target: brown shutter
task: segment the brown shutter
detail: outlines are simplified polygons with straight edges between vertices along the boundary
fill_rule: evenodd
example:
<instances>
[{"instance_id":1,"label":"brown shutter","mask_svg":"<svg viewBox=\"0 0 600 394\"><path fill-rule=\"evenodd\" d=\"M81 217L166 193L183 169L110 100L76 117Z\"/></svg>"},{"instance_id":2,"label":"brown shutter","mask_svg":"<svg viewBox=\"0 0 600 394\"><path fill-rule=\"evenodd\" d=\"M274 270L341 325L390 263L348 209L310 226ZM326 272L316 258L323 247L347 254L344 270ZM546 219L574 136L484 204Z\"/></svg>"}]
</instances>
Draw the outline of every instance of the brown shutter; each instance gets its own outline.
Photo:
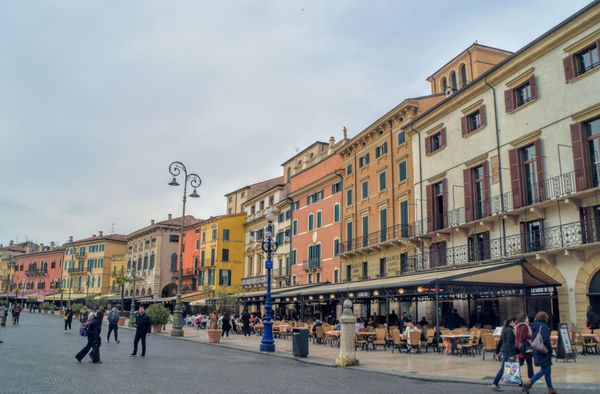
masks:
<instances>
[{"instance_id":1,"label":"brown shutter","mask_svg":"<svg viewBox=\"0 0 600 394\"><path fill-rule=\"evenodd\" d=\"M538 201L546 201L546 195L545 186L543 153L542 150L541 139L537 139L534 143L535 152L536 158L537 178L538 188Z\"/></svg>"},{"instance_id":2,"label":"brown shutter","mask_svg":"<svg viewBox=\"0 0 600 394\"><path fill-rule=\"evenodd\" d=\"M587 190L591 185L589 152L587 148L587 140L583 123L579 122L570 125L575 177L576 181L576 187L577 191Z\"/></svg>"},{"instance_id":3,"label":"brown shutter","mask_svg":"<svg viewBox=\"0 0 600 394\"><path fill-rule=\"evenodd\" d=\"M438 248L439 263L438 265L442 266L446 266L447 264L447 252L446 243L447 242L443 241L438 243Z\"/></svg>"},{"instance_id":4,"label":"brown shutter","mask_svg":"<svg viewBox=\"0 0 600 394\"><path fill-rule=\"evenodd\" d=\"M431 137L426 137L425 140L425 148L426 154L428 157L431 153Z\"/></svg>"},{"instance_id":5,"label":"brown shutter","mask_svg":"<svg viewBox=\"0 0 600 394\"><path fill-rule=\"evenodd\" d=\"M441 129L439 133L440 133L441 146L442 148L446 146L447 144L446 132L446 128L445 127Z\"/></svg>"},{"instance_id":6,"label":"brown shutter","mask_svg":"<svg viewBox=\"0 0 600 394\"><path fill-rule=\"evenodd\" d=\"M427 232L432 232L433 230L433 225L434 215L433 213L434 209L433 192L433 185L427 185L426 188L427 213Z\"/></svg>"},{"instance_id":7,"label":"brown shutter","mask_svg":"<svg viewBox=\"0 0 600 394\"><path fill-rule=\"evenodd\" d=\"M465 221L468 222L472 221L474 216L473 213L473 203L472 192L473 188L472 183L472 170L473 169L470 168L463 170L464 190L465 217Z\"/></svg>"},{"instance_id":8,"label":"brown shutter","mask_svg":"<svg viewBox=\"0 0 600 394\"><path fill-rule=\"evenodd\" d=\"M595 235L597 230L594 226L598 224L593 219L592 207L581 207L580 210L580 219L582 235L582 242L585 243L597 242L598 240Z\"/></svg>"},{"instance_id":9,"label":"brown shutter","mask_svg":"<svg viewBox=\"0 0 600 394\"><path fill-rule=\"evenodd\" d=\"M467 246L468 250L467 249L468 255L468 261L470 262L475 261L475 255L476 257L475 250L475 244L474 239L475 235L469 235L467 240L468 242Z\"/></svg>"},{"instance_id":10,"label":"brown shutter","mask_svg":"<svg viewBox=\"0 0 600 394\"><path fill-rule=\"evenodd\" d=\"M490 232L485 232L482 234L483 238L483 248L484 248L483 252L483 256L484 260L489 260L491 257Z\"/></svg>"},{"instance_id":11,"label":"brown shutter","mask_svg":"<svg viewBox=\"0 0 600 394\"><path fill-rule=\"evenodd\" d=\"M520 235L521 251L522 253L526 253L527 251L527 246L526 227L526 223L522 223L524 222L520 223Z\"/></svg>"},{"instance_id":12,"label":"brown shutter","mask_svg":"<svg viewBox=\"0 0 600 394\"><path fill-rule=\"evenodd\" d=\"M467 135L468 133L467 117L465 116L464 115L461 119L461 129L462 135L463 137Z\"/></svg>"},{"instance_id":13,"label":"brown shutter","mask_svg":"<svg viewBox=\"0 0 600 394\"><path fill-rule=\"evenodd\" d=\"M513 210L521 207L523 203L521 185L522 185L521 178L521 172L519 154L519 149L513 149L509 151L509 157L511 181L512 194Z\"/></svg>"},{"instance_id":14,"label":"brown shutter","mask_svg":"<svg viewBox=\"0 0 600 394\"><path fill-rule=\"evenodd\" d=\"M509 89L504 91L505 105L505 111L508 113L514 110L514 91L511 89Z\"/></svg>"},{"instance_id":15,"label":"brown shutter","mask_svg":"<svg viewBox=\"0 0 600 394\"><path fill-rule=\"evenodd\" d=\"M532 75L529 80L529 84L531 93L531 100L533 100L537 99L537 86L536 79L535 75Z\"/></svg>"},{"instance_id":16,"label":"brown shutter","mask_svg":"<svg viewBox=\"0 0 600 394\"><path fill-rule=\"evenodd\" d=\"M563 63L565 75L565 78L566 82L570 82L572 79L576 77L576 71L575 56L573 55L569 55L569 56L563 59Z\"/></svg>"},{"instance_id":17,"label":"brown shutter","mask_svg":"<svg viewBox=\"0 0 600 394\"><path fill-rule=\"evenodd\" d=\"M540 224L540 237L539 241L538 250L545 250L545 238L544 221L541 219L539 220Z\"/></svg>"},{"instance_id":18,"label":"brown shutter","mask_svg":"<svg viewBox=\"0 0 600 394\"><path fill-rule=\"evenodd\" d=\"M491 216L491 198L490 183L489 166L489 162L485 161L483 164L483 178L482 182L483 206L483 217Z\"/></svg>"},{"instance_id":19,"label":"brown shutter","mask_svg":"<svg viewBox=\"0 0 600 394\"><path fill-rule=\"evenodd\" d=\"M479 110L480 118L480 127L484 127L487 125L487 121L486 106L484 105L482 105Z\"/></svg>"},{"instance_id":20,"label":"brown shutter","mask_svg":"<svg viewBox=\"0 0 600 394\"><path fill-rule=\"evenodd\" d=\"M447 183L447 179L442 180L443 201L443 228L447 228L448 226L448 196Z\"/></svg>"}]
</instances>

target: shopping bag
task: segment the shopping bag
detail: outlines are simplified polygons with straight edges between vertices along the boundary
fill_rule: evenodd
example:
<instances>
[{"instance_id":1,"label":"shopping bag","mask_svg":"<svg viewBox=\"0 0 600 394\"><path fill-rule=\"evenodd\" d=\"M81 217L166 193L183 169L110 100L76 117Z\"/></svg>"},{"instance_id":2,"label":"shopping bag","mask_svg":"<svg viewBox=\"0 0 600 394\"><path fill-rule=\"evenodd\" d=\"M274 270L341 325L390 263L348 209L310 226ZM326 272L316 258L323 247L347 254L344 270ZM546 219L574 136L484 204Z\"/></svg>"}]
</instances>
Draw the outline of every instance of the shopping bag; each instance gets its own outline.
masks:
<instances>
[{"instance_id":1,"label":"shopping bag","mask_svg":"<svg viewBox=\"0 0 600 394\"><path fill-rule=\"evenodd\" d=\"M506 361L504 364L504 380L505 384L517 385L521 385L522 383L520 371L520 366L518 362L514 361Z\"/></svg>"}]
</instances>

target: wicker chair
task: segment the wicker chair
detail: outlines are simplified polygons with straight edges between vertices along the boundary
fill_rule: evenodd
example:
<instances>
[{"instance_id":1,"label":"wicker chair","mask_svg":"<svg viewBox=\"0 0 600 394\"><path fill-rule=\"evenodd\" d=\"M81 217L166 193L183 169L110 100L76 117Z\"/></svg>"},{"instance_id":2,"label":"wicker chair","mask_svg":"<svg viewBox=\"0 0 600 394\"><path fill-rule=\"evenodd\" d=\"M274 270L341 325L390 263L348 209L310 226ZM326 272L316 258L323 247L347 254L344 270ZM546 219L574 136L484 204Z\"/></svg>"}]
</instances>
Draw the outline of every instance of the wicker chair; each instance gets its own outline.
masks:
<instances>
[{"instance_id":1,"label":"wicker chair","mask_svg":"<svg viewBox=\"0 0 600 394\"><path fill-rule=\"evenodd\" d=\"M421 353L421 343L420 339L422 334L418 331L410 331L408 335L407 347L409 348L409 352L416 348L416 353Z\"/></svg>"},{"instance_id":2,"label":"wicker chair","mask_svg":"<svg viewBox=\"0 0 600 394\"><path fill-rule=\"evenodd\" d=\"M375 338L373 342L373 349L376 350L377 346L382 345L384 348L384 350L387 350L386 345L386 340L387 332L386 328L378 328L376 329L375 330Z\"/></svg>"},{"instance_id":3,"label":"wicker chair","mask_svg":"<svg viewBox=\"0 0 600 394\"><path fill-rule=\"evenodd\" d=\"M482 337L483 342L482 355L482 360L485 360L485 357L486 353L492 353L494 361L496 358L496 342L495 342L493 334L489 333L485 333Z\"/></svg>"}]
</instances>

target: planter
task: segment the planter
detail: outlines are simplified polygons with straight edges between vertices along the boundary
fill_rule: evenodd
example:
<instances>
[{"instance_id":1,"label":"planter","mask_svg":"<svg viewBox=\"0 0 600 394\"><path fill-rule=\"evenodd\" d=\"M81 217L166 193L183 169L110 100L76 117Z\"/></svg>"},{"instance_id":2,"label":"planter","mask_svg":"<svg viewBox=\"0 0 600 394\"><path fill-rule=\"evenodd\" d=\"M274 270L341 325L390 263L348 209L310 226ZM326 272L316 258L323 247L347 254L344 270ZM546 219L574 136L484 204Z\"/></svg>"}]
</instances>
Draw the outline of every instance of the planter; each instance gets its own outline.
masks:
<instances>
[{"instance_id":1,"label":"planter","mask_svg":"<svg viewBox=\"0 0 600 394\"><path fill-rule=\"evenodd\" d=\"M124 326L124 325L126 321L126 317L122 316L120 316L118 322L118 326Z\"/></svg>"},{"instance_id":2,"label":"planter","mask_svg":"<svg viewBox=\"0 0 600 394\"><path fill-rule=\"evenodd\" d=\"M43 313L46 314L49 312L46 310L44 310Z\"/></svg>"},{"instance_id":3,"label":"planter","mask_svg":"<svg viewBox=\"0 0 600 394\"><path fill-rule=\"evenodd\" d=\"M153 334L154 333L160 334L162 331L162 329L163 325L161 324L154 324L156 325L152 325Z\"/></svg>"},{"instance_id":4,"label":"planter","mask_svg":"<svg viewBox=\"0 0 600 394\"><path fill-rule=\"evenodd\" d=\"M218 329L207 329L209 343L220 343L220 342L222 331Z\"/></svg>"},{"instance_id":5,"label":"planter","mask_svg":"<svg viewBox=\"0 0 600 394\"><path fill-rule=\"evenodd\" d=\"M64 316L64 310L60 309L62 310L59 310L59 314L60 316Z\"/></svg>"}]
</instances>

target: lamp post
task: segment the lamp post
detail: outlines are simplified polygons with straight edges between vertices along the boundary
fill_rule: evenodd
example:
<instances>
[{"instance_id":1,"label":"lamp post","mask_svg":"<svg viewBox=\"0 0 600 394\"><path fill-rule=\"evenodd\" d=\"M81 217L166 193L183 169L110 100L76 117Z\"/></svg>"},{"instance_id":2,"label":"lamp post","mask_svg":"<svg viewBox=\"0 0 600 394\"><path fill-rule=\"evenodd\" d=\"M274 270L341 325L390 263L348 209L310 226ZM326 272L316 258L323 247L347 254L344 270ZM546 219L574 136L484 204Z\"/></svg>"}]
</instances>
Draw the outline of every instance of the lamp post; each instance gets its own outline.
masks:
<instances>
[{"instance_id":1,"label":"lamp post","mask_svg":"<svg viewBox=\"0 0 600 394\"><path fill-rule=\"evenodd\" d=\"M136 269L136 263L137 262L133 261L132 267L129 273L128 279L133 282L132 291L131 295L132 297L130 314L128 326L133 328L135 325L135 321L134 317L135 313L135 291L136 283L137 279L141 277L143 273ZM140 263L141 265L141 258Z\"/></svg>"},{"instance_id":2,"label":"lamp post","mask_svg":"<svg viewBox=\"0 0 600 394\"><path fill-rule=\"evenodd\" d=\"M188 197L195 198L201 197L198 194L196 189L201 185L201 179L197 174L193 173L188 174L187 170L183 163L176 161L169 164L169 171L172 176L173 174L173 180L168 184L171 186L179 186L176 177L183 173L184 178L183 182L184 186L183 195L183 205L181 221L180 236L179 238L180 242L179 265L178 274L178 282L176 298L176 306L175 306L171 336L179 337L183 336L182 314L183 310L181 301L181 297L183 270L184 232L185 218L185 210L187 198L187 187L188 182L193 189L193 191Z\"/></svg>"},{"instance_id":3,"label":"lamp post","mask_svg":"<svg viewBox=\"0 0 600 394\"><path fill-rule=\"evenodd\" d=\"M263 335L260 346L260 351L267 352L275 352L275 345L273 336L272 325L271 283L271 271L273 267L272 257L272 253L276 251L278 247L278 243L272 240L272 223L274 219L274 214L270 212L265 216L268 222L266 234L266 239L262 241L262 250L267 254L267 258L265 262L265 267L267 271L267 282L265 306L265 313Z\"/></svg>"}]
</instances>

